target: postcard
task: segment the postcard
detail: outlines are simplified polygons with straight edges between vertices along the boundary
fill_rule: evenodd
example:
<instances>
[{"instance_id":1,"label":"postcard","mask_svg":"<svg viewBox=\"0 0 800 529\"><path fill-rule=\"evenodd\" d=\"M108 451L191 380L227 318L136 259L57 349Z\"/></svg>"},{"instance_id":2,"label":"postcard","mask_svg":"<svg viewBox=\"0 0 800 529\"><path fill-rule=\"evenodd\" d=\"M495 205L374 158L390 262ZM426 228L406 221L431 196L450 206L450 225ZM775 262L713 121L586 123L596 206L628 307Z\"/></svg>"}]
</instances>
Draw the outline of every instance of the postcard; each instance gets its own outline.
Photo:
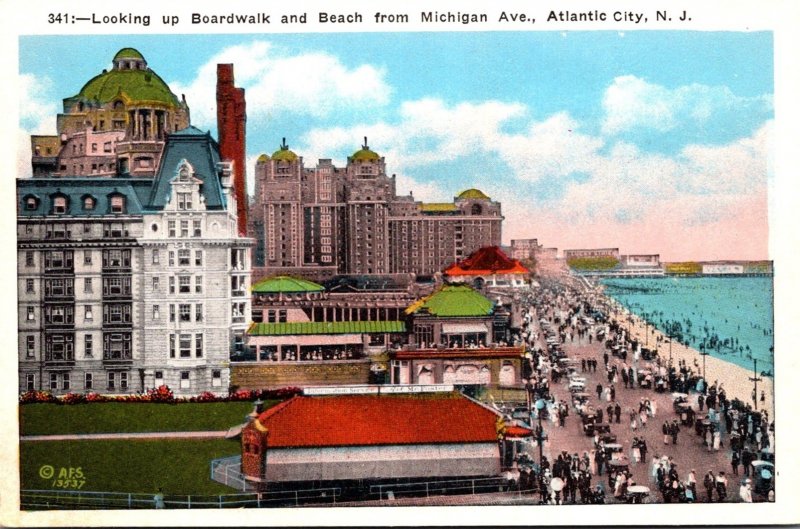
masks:
<instances>
[{"instance_id":1,"label":"postcard","mask_svg":"<svg viewBox=\"0 0 800 529\"><path fill-rule=\"evenodd\" d=\"M5 333L18 354L3 357L6 479L2 496L3 523L11 526L112 525L310 525L701 524L793 522L798 460L791 449L794 320L793 213L798 208L793 169L798 9L791 4L639 3L414 2L381 6L357 1L254 5L236 0L177 5L147 1L126 7L44 1L3 8L10 108L4 130L7 209L3 246L17 258L6 260Z\"/></svg>"}]
</instances>

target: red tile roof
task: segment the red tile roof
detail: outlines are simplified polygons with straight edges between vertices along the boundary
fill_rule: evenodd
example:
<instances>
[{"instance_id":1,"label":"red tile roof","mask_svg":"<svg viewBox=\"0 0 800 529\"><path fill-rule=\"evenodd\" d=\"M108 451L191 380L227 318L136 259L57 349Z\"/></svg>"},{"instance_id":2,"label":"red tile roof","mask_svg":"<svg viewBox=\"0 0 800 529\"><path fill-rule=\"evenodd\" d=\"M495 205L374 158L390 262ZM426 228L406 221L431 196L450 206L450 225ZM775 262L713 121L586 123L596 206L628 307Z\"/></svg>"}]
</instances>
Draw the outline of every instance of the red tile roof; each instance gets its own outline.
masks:
<instances>
[{"instance_id":1,"label":"red tile roof","mask_svg":"<svg viewBox=\"0 0 800 529\"><path fill-rule=\"evenodd\" d=\"M456 393L434 394L392 395L297 396L262 413L257 420L267 431L267 446L273 448L351 446L405 444L427 444L495 442L497 438L496 422L498 417L495 413Z\"/></svg>"},{"instance_id":2,"label":"red tile roof","mask_svg":"<svg viewBox=\"0 0 800 529\"><path fill-rule=\"evenodd\" d=\"M481 248L472 253L468 258L447 268L444 273L451 276L458 275L508 274L528 274L529 270L521 264L518 260L510 258L497 246L490 246Z\"/></svg>"}]
</instances>

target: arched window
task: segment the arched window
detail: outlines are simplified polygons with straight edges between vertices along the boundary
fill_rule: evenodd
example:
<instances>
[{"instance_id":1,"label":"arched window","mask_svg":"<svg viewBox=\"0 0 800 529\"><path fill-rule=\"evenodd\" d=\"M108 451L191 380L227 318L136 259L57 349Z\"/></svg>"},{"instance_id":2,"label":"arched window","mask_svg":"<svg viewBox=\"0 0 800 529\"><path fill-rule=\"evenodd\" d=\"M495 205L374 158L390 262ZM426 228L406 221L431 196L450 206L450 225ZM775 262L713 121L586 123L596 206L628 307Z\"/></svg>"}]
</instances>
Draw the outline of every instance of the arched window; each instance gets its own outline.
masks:
<instances>
[{"instance_id":1,"label":"arched window","mask_svg":"<svg viewBox=\"0 0 800 529\"><path fill-rule=\"evenodd\" d=\"M92 210L94 209L96 204L96 200L91 196L87 195L83 197L83 209L86 210Z\"/></svg>"},{"instance_id":2,"label":"arched window","mask_svg":"<svg viewBox=\"0 0 800 529\"><path fill-rule=\"evenodd\" d=\"M479 204L473 204L471 208L471 211L472 215L481 215L483 207Z\"/></svg>"},{"instance_id":3,"label":"arched window","mask_svg":"<svg viewBox=\"0 0 800 529\"><path fill-rule=\"evenodd\" d=\"M39 205L39 199L32 195L27 195L23 200L25 210L29 211L36 210Z\"/></svg>"}]
</instances>

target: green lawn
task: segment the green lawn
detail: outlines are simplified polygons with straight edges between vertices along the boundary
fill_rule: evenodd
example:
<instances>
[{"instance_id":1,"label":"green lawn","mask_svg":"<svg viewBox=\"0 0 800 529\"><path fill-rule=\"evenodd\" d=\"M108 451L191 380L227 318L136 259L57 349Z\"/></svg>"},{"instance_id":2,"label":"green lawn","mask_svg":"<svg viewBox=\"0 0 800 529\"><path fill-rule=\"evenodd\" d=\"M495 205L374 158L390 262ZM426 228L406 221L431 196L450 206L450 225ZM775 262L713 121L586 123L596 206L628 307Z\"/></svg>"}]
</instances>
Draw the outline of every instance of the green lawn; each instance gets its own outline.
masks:
<instances>
[{"instance_id":1,"label":"green lawn","mask_svg":"<svg viewBox=\"0 0 800 529\"><path fill-rule=\"evenodd\" d=\"M161 486L165 495L178 494L204 495L231 494L238 491L210 480L210 463L212 459L240 454L239 440L120 440L108 441L92 440L88 441L64 441L24 442L20 443L21 489L57 489L52 479L41 478L43 466L48 465L55 469L55 478L62 469L79 468L85 482L80 490L92 491L153 493Z\"/></svg>"},{"instance_id":2,"label":"green lawn","mask_svg":"<svg viewBox=\"0 0 800 529\"><path fill-rule=\"evenodd\" d=\"M83 433L194 431L225 430L243 422L246 415L252 411L253 405L249 402L215 402L213 403L186 403L172 404L150 403L97 403L70 405L46 404L28 404L20 406L20 427L22 435L68 434ZM265 401L265 408L275 404L279 401Z\"/></svg>"}]
</instances>

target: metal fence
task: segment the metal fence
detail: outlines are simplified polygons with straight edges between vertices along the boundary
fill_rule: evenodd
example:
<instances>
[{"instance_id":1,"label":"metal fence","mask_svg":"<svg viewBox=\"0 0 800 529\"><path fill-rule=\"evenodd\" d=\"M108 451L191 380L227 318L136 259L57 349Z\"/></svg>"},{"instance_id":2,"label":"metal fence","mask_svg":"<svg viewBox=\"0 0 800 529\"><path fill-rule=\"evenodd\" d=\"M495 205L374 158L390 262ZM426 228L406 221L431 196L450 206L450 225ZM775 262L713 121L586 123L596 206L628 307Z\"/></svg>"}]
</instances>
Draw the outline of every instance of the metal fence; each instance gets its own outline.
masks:
<instances>
[{"instance_id":1,"label":"metal fence","mask_svg":"<svg viewBox=\"0 0 800 529\"><path fill-rule=\"evenodd\" d=\"M211 479L222 484L244 492L248 490L251 486L244 477L241 471L241 456L233 456L225 458L215 459L211 461Z\"/></svg>"},{"instance_id":2,"label":"metal fence","mask_svg":"<svg viewBox=\"0 0 800 529\"><path fill-rule=\"evenodd\" d=\"M164 509L244 508L291 507L314 504L326 504L335 505L342 492L339 488L314 489L218 495L164 495ZM28 510L152 509L156 508L153 494L57 490L21 490L21 510Z\"/></svg>"},{"instance_id":3,"label":"metal fence","mask_svg":"<svg viewBox=\"0 0 800 529\"><path fill-rule=\"evenodd\" d=\"M372 485L369 492L371 498L380 500L393 499L401 496L420 497L447 495L469 495L482 494L490 492L519 492L518 488L511 488L508 479L497 477L495 478L483 478L448 480L427 481Z\"/></svg>"}]
</instances>

